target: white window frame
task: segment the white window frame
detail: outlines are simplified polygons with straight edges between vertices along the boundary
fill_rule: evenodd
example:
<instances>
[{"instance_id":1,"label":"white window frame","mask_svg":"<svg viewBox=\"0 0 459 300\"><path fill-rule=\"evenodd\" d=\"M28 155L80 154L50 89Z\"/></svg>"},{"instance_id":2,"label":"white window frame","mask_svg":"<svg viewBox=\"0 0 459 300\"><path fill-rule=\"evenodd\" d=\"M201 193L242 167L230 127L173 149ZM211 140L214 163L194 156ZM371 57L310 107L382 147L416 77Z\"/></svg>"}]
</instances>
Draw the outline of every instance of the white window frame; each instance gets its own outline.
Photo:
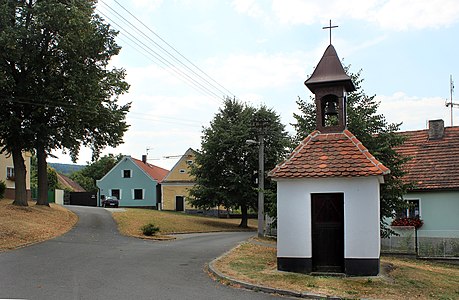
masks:
<instances>
[{"instance_id":1,"label":"white window frame","mask_svg":"<svg viewBox=\"0 0 459 300\"><path fill-rule=\"evenodd\" d=\"M113 190L119 190L119 195L118 200L121 200L122 198L122 189L116 188L114 189L110 189L110 196L113 196Z\"/></svg>"},{"instance_id":2,"label":"white window frame","mask_svg":"<svg viewBox=\"0 0 459 300\"><path fill-rule=\"evenodd\" d=\"M421 199L419 198L404 198L404 201L408 202L413 201L418 201L419 205L419 218L422 218ZM405 215L406 213L407 217L413 218L416 216L409 216L409 210L411 209L407 208L405 210Z\"/></svg>"},{"instance_id":3,"label":"white window frame","mask_svg":"<svg viewBox=\"0 0 459 300\"><path fill-rule=\"evenodd\" d=\"M188 165L192 165L193 164L193 160L187 160L186 163Z\"/></svg>"},{"instance_id":4,"label":"white window frame","mask_svg":"<svg viewBox=\"0 0 459 300\"><path fill-rule=\"evenodd\" d=\"M14 167L12 166L7 166L6 169L6 179L9 180L14 181L15 176Z\"/></svg>"},{"instance_id":5,"label":"white window frame","mask_svg":"<svg viewBox=\"0 0 459 300\"><path fill-rule=\"evenodd\" d=\"M132 169L122 169L121 172L121 177L124 178L132 178ZM125 171L129 171L129 175L130 175L129 177L125 177L124 174Z\"/></svg>"},{"instance_id":6,"label":"white window frame","mask_svg":"<svg viewBox=\"0 0 459 300\"><path fill-rule=\"evenodd\" d=\"M137 188L131 190L132 199L137 201L138 200L145 200L145 189ZM142 192L142 198L140 199L135 199L135 190L141 190Z\"/></svg>"},{"instance_id":7,"label":"white window frame","mask_svg":"<svg viewBox=\"0 0 459 300\"><path fill-rule=\"evenodd\" d=\"M179 172L181 174L185 174L186 172L186 170L184 169L180 169Z\"/></svg>"}]
</instances>

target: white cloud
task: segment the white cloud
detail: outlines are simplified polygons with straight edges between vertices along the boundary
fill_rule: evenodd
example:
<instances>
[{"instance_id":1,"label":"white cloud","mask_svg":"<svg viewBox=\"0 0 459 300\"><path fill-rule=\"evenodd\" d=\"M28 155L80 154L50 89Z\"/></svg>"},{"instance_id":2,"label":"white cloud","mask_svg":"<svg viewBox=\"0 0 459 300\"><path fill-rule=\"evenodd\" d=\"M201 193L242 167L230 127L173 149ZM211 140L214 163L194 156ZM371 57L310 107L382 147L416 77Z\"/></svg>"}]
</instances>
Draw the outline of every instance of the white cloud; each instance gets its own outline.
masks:
<instances>
[{"instance_id":1,"label":"white cloud","mask_svg":"<svg viewBox=\"0 0 459 300\"><path fill-rule=\"evenodd\" d=\"M272 10L275 15L281 24L289 24L293 25L300 24L305 24L309 25L317 21L316 20L321 18L323 7L324 2L315 1L289 0L272 0Z\"/></svg>"},{"instance_id":2,"label":"white cloud","mask_svg":"<svg viewBox=\"0 0 459 300\"><path fill-rule=\"evenodd\" d=\"M252 54L233 54L223 59L211 59L207 61L213 77L217 78L231 89L240 90L250 89L252 93L256 89L275 87L283 87L301 78L305 77L308 53L302 52L294 52L292 53L280 53L272 54L262 53Z\"/></svg>"},{"instance_id":3,"label":"white cloud","mask_svg":"<svg viewBox=\"0 0 459 300\"><path fill-rule=\"evenodd\" d=\"M259 18L264 16L264 13L258 2L255 0L233 0L231 6L239 13L247 14L249 16L255 18Z\"/></svg>"},{"instance_id":4,"label":"white cloud","mask_svg":"<svg viewBox=\"0 0 459 300\"><path fill-rule=\"evenodd\" d=\"M159 7L160 7L163 2L163 0L134 0L132 1L136 9L141 9L144 11L151 11L155 10Z\"/></svg>"},{"instance_id":5,"label":"white cloud","mask_svg":"<svg viewBox=\"0 0 459 300\"><path fill-rule=\"evenodd\" d=\"M425 129L428 121L436 119L442 119L445 121L445 125L450 123L449 110L445 105L445 99L438 97L423 97L409 96L402 92L398 92L388 96L377 96L377 100L381 102L379 109L379 112L383 114L389 123L398 123L403 122L400 130L416 130Z\"/></svg>"},{"instance_id":6,"label":"white cloud","mask_svg":"<svg viewBox=\"0 0 459 300\"><path fill-rule=\"evenodd\" d=\"M322 1L312 0L273 0L270 8L261 6L253 1L235 0L233 4L234 9L240 13L244 13L251 17L258 18L262 16L266 17L270 15L277 20L280 24L289 25L294 25L320 23L325 24L327 20L331 19L338 23L343 19L351 19L377 23L382 29L401 30L435 28L443 27L458 22L459 18L459 2L455 0L352 0L345 1L339 0Z\"/></svg>"},{"instance_id":7,"label":"white cloud","mask_svg":"<svg viewBox=\"0 0 459 300\"><path fill-rule=\"evenodd\" d=\"M458 21L459 17L459 2L455 0L425 0L421 1L417 0L405 0L403 1L389 0L379 7L375 8L376 12L375 14L376 20L381 27L390 29L401 30L414 29L435 28L447 26Z\"/></svg>"}]
</instances>

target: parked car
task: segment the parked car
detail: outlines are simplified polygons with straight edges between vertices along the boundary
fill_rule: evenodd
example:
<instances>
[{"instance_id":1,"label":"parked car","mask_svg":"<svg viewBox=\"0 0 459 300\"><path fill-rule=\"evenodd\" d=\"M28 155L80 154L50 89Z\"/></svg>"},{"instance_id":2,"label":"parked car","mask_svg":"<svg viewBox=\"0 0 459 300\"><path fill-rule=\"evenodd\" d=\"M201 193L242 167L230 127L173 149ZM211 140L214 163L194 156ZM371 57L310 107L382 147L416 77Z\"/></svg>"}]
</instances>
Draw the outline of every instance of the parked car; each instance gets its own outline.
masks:
<instances>
[{"instance_id":1,"label":"parked car","mask_svg":"<svg viewBox=\"0 0 459 300\"><path fill-rule=\"evenodd\" d=\"M105 207L119 207L119 199L116 198L118 197L112 196L107 196L106 198L102 200L102 206Z\"/></svg>"}]
</instances>

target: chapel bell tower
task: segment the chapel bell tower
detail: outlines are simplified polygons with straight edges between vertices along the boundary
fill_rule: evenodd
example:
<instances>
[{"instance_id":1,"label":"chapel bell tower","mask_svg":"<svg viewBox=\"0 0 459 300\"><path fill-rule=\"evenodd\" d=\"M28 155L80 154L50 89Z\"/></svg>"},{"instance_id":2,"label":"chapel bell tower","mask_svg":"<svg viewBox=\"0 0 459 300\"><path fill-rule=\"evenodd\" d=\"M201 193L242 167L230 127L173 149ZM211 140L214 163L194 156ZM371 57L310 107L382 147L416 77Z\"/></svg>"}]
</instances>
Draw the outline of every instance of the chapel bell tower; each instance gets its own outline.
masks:
<instances>
[{"instance_id":1,"label":"chapel bell tower","mask_svg":"<svg viewBox=\"0 0 459 300\"><path fill-rule=\"evenodd\" d=\"M346 127L346 98L348 93L356 90L351 78L346 74L334 47L331 43L327 48L323 56L312 74L304 83L315 96L316 114L316 129L323 133L342 132Z\"/></svg>"}]
</instances>

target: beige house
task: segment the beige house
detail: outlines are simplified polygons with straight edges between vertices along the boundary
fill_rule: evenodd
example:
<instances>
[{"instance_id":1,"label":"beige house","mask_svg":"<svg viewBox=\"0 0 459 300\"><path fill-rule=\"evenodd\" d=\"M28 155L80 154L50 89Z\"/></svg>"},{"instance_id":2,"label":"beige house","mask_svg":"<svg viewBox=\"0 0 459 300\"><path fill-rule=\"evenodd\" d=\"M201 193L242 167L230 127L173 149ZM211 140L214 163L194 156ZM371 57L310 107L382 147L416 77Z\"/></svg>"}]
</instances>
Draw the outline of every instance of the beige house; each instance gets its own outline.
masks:
<instances>
[{"instance_id":1,"label":"beige house","mask_svg":"<svg viewBox=\"0 0 459 300\"><path fill-rule=\"evenodd\" d=\"M4 153L0 153L0 181L4 181L6 185L6 189L4 197L10 199L14 199L15 189L15 179L14 166L12 156ZM28 152L23 154L24 159L25 163L26 173L26 186L29 200L31 199L30 186L30 162L31 154Z\"/></svg>"},{"instance_id":2,"label":"beige house","mask_svg":"<svg viewBox=\"0 0 459 300\"><path fill-rule=\"evenodd\" d=\"M162 200L159 208L163 210L185 211L189 209L193 209L186 199L189 197L189 190L195 185L195 179L190 173L190 166L195 162L196 151L190 148L181 157L161 183L161 188Z\"/></svg>"}]
</instances>

